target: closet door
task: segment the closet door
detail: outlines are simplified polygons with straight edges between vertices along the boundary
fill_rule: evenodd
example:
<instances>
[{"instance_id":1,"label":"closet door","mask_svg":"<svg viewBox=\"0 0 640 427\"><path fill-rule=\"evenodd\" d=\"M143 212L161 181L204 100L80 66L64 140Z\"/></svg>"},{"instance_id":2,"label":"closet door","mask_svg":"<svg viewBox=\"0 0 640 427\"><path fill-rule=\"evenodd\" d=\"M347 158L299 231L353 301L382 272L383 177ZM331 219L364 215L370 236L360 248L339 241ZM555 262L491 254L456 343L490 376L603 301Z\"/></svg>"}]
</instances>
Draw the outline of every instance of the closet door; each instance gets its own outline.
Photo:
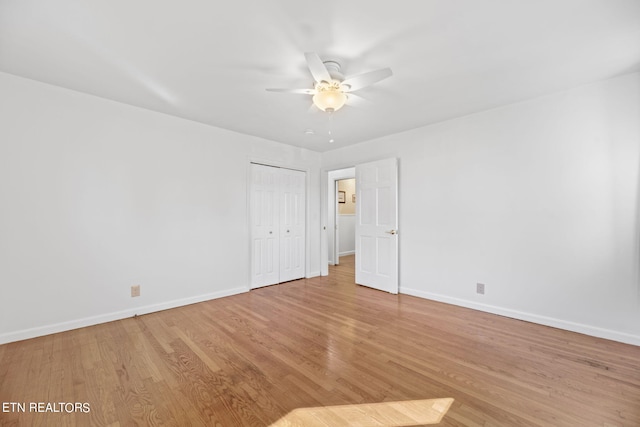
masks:
<instances>
[{"instance_id":1,"label":"closet door","mask_svg":"<svg viewBox=\"0 0 640 427\"><path fill-rule=\"evenodd\" d=\"M306 174L303 172L255 164L251 164L250 206L251 224L251 289L301 278L305 276L305 202Z\"/></svg>"},{"instance_id":2,"label":"closet door","mask_svg":"<svg viewBox=\"0 0 640 427\"><path fill-rule=\"evenodd\" d=\"M279 282L280 257L279 238L279 224L280 198L278 176L279 169L255 164L251 164L251 194L250 199L251 231L251 289L274 284Z\"/></svg>"},{"instance_id":3,"label":"closet door","mask_svg":"<svg viewBox=\"0 0 640 427\"><path fill-rule=\"evenodd\" d=\"M305 277L305 269L305 172L281 169L280 176L280 283Z\"/></svg>"}]
</instances>

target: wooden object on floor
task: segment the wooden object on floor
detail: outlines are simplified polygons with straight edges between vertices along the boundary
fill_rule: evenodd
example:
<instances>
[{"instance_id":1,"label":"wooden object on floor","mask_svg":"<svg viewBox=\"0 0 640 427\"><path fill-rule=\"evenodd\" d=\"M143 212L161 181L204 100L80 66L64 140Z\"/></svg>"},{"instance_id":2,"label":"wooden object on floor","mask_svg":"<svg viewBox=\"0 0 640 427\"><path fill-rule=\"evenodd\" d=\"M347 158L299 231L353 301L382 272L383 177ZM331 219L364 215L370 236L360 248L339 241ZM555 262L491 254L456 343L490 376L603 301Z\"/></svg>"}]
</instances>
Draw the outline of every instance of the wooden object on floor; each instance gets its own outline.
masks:
<instances>
[{"instance_id":1,"label":"wooden object on floor","mask_svg":"<svg viewBox=\"0 0 640 427\"><path fill-rule=\"evenodd\" d=\"M184 307L0 346L0 403L88 403L90 412L40 412L0 411L0 425L91 425L106 426L145 425L268 426L299 409L448 398L454 399L439 426L640 426L640 347L600 339L409 296L393 295L353 284L352 257L341 257L341 266L332 267L330 276L296 281Z\"/></svg>"}]
</instances>

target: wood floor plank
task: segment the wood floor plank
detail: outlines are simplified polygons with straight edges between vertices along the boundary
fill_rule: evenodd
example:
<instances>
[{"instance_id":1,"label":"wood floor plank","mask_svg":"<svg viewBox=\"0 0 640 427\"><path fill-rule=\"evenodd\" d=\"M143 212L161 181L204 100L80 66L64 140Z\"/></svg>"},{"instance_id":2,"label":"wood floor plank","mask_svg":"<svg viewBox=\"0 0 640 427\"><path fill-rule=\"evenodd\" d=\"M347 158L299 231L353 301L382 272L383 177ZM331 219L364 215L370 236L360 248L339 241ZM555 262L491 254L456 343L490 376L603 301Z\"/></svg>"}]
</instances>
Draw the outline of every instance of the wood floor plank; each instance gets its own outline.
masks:
<instances>
[{"instance_id":1,"label":"wood floor plank","mask_svg":"<svg viewBox=\"0 0 640 427\"><path fill-rule=\"evenodd\" d=\"M353 256L341 258L341 266L330 267L330 275L257 289L247 293L142 316L0 346L0 401L5 402L88 402L90 413L0 412L0 425L85 425L252 426L287 425L356 423L357 417L377 425L398 425L420 415L420 408L411 403L432 399L452 398L450 407L438 426L640 426L640 348L410 296L389 294L353 284Z\"/></svg>"}]
</instances>

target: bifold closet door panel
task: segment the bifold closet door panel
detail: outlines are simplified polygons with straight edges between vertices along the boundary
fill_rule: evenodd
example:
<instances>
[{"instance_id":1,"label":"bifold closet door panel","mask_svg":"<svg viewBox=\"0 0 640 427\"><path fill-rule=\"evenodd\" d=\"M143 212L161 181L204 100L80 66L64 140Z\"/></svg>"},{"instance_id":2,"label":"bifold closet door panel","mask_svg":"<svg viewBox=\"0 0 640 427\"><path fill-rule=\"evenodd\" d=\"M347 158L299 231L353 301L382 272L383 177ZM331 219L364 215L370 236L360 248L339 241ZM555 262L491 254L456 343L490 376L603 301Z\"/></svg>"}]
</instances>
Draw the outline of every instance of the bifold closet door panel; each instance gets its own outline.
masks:
<instances>
[{"instance_id":1,"label":"bifold closet door panel","mask_svg":"<svg viewBox=\"0 0 640 427\"><path fill-rule=\"evenodd\" d=\"M280 182L280 282L288 281L303 278L305 274L305 205L306 201L305 194L305 172L281 169Z\"/></svg>"},{"instance_id":2,"label":"bifold closet door panel","mask_svg":"<svg viewBox=\"0 0 640 427\"><path fill-rule=\"evenodd\" d=\"M261 165L251 164L251 191L250 204L251 226L251 288L265 286L279 282L280 259L279 224L280 202L280 196L278 178L278 169Z\"/></svg>"}]
</instances>

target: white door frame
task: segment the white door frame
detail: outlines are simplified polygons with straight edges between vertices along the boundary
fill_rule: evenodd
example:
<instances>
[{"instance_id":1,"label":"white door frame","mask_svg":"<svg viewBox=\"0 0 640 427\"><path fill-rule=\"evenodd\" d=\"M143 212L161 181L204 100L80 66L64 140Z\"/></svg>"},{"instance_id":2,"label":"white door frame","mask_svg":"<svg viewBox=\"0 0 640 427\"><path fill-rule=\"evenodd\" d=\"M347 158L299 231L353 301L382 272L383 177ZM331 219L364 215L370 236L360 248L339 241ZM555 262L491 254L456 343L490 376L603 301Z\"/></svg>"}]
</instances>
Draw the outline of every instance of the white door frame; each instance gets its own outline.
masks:
<instances>
[{"instance_id":1,"label":"white door frame","mask_svg":"<svg viewBox=\"0 0 640 427\"><path fill-rule=\"evenodd\" d=\"M333 231L333 265L339 265L340 251L340 241L339 218L339 205L337 199L338 192L339 188L339 179L334 179L334 198L332 202L334 208L333 211L334 224Z\"/></svg>"}]
</instances>

